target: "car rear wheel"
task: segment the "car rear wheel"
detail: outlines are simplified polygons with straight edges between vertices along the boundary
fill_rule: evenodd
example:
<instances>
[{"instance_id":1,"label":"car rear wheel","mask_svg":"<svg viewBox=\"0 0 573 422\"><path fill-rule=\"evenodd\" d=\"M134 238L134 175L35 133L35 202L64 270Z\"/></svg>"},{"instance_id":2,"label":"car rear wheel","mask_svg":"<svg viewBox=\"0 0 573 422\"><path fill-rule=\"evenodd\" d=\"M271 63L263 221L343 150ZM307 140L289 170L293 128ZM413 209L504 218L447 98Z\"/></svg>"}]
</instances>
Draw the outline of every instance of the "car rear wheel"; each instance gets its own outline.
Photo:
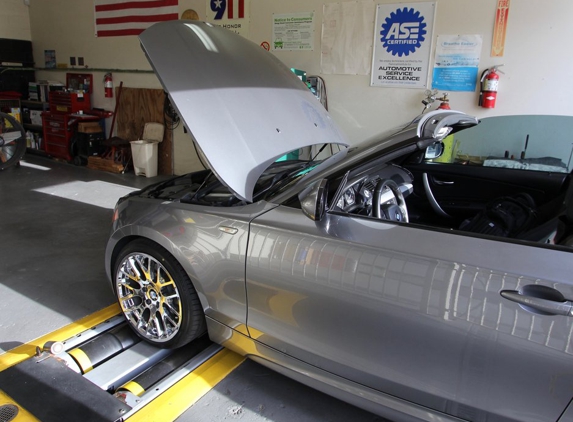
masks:
<instances>
[{"instance_id":1,"label":"car rear wheel","mask_svg":"<svg viewBox=\"0 0 573 422\"><path fill-rule=\"evenodd\" d=\"M114 269L114 286L121 309L129 323L138 335L150 343L162 348L175 348L185 345L205 331L205 321L203 311L197 294L188 276L180 264L166 250L151 242L143 240L137 240L124 247L120 253Z\"/></svg>"}]
</instances>

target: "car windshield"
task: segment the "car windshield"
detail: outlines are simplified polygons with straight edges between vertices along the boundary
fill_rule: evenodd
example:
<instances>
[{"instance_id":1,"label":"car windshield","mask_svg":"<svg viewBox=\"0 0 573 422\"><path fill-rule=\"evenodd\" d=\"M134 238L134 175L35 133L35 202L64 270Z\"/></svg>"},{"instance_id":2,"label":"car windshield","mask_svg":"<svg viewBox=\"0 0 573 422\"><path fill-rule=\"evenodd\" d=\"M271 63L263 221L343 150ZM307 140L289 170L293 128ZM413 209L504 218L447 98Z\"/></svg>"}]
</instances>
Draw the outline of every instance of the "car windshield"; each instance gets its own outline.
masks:
<instances>
[{"instance_id":1,"label":"car windshield","mask_svg":"<svg viewBox=\"0 0 573 422\"><path fill-rule=\"evenodd\" d=\"M569 116L543 115L513 115L489 117L482 119L479 125L449 136L444 140L445 150L443 156L433 162L533 171L560 173L569 173L572 168L573 147L570 141L569 131L573 125L573 117Z\"/></svg>"}]
</instances>

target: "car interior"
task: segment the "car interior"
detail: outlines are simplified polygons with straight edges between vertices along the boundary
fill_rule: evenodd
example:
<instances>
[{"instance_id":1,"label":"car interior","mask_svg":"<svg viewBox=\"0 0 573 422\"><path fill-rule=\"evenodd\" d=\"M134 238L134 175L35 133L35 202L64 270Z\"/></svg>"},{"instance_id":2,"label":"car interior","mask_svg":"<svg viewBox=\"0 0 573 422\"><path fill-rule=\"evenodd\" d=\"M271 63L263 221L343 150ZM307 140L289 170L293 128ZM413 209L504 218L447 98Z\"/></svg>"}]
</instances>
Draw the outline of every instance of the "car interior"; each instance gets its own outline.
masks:
<instances>
[{"instance_id":1,"label":"car interior","mask_svg":"<svg viewBox=\"0 0 573 422\"><path fill-rule=\"evenodd\" d=\"M428 159L424 151L415 151L391 160L389 164L378 169L368 170L369 175L349 176L332 200L337 203L330 207L331 211L384 219L400 223L408 223L435 229L458 230L467 234L503 236L507 240L533 242L538 245L549 244L567 246L573 245L573 206L571 202L573 195L572 174L567 171L567 167L559 158L543 158L543 162L560 162L555 171L497 167L487 165L486 160L476 161L459 156L452 160ZM491 226L496 223L496 219L509 219L515 227L503 233L492 230ZM522 204L517 207L526 209L527 217L521 217L515 208L502 209L510 202ZM380 199L381 206L373 206L375 197ZM486 219L481 226L478 221Z\"/></svg>"}]
</instances>

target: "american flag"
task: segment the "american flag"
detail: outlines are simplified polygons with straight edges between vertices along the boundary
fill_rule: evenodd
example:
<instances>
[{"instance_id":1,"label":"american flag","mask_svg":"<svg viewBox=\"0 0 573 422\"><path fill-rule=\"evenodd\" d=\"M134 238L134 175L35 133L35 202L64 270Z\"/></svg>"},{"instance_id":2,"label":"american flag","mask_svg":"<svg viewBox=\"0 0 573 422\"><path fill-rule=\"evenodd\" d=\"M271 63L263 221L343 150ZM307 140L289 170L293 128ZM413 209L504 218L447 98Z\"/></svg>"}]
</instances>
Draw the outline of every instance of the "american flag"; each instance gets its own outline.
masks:
<instances>
[{"instance_id":1,"label":"american flag","mask_svg":"<svg viewBox=\"0 0 573 422\"><path fill-rule=\"evenodd\" d=\"M245 17L245 4L244 0L211 0L210 4L211 6L211 10L216 13L214 19L217 20L225 18L225 9L227 13L226 19L241 19Z\"/></svg>"},{"instance_id":2,"label":"american flag","mask_svg":"<svg viewBox=\"0 0 573 422\"><path fill-rule=\"evenodd\" d=\"M97 37L115 36L134 35L138 35L150 26L157 22L178 19L178 0L141 0L137 1L123 0L95 0L95 29Z\"/></svg>"}]
</instances>

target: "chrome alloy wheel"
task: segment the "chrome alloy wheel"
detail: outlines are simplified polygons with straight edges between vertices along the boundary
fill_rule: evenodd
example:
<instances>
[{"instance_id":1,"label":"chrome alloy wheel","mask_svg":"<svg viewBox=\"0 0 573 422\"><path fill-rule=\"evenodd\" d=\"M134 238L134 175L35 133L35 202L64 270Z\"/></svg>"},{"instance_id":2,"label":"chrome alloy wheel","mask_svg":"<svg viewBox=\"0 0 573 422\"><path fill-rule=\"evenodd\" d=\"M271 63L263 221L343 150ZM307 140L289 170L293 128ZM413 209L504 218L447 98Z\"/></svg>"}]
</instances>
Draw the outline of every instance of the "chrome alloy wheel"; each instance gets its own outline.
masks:
<instances>
[{"instance_id":1,"label":"chrome alloy wheel","mask_svg":"<svg viewBox=\"0 0 573 422\"><path fill-rule=\"evenodd\" d=\"M144 253L134 252L125 256L117 268L116 275L116 291L123 312L134 329L143 337L153 342L166 342L173 338L179 331L182 320L182 310L180 294L173 279L165 267L154 257Z\"/></svg>"}]
</instances>

